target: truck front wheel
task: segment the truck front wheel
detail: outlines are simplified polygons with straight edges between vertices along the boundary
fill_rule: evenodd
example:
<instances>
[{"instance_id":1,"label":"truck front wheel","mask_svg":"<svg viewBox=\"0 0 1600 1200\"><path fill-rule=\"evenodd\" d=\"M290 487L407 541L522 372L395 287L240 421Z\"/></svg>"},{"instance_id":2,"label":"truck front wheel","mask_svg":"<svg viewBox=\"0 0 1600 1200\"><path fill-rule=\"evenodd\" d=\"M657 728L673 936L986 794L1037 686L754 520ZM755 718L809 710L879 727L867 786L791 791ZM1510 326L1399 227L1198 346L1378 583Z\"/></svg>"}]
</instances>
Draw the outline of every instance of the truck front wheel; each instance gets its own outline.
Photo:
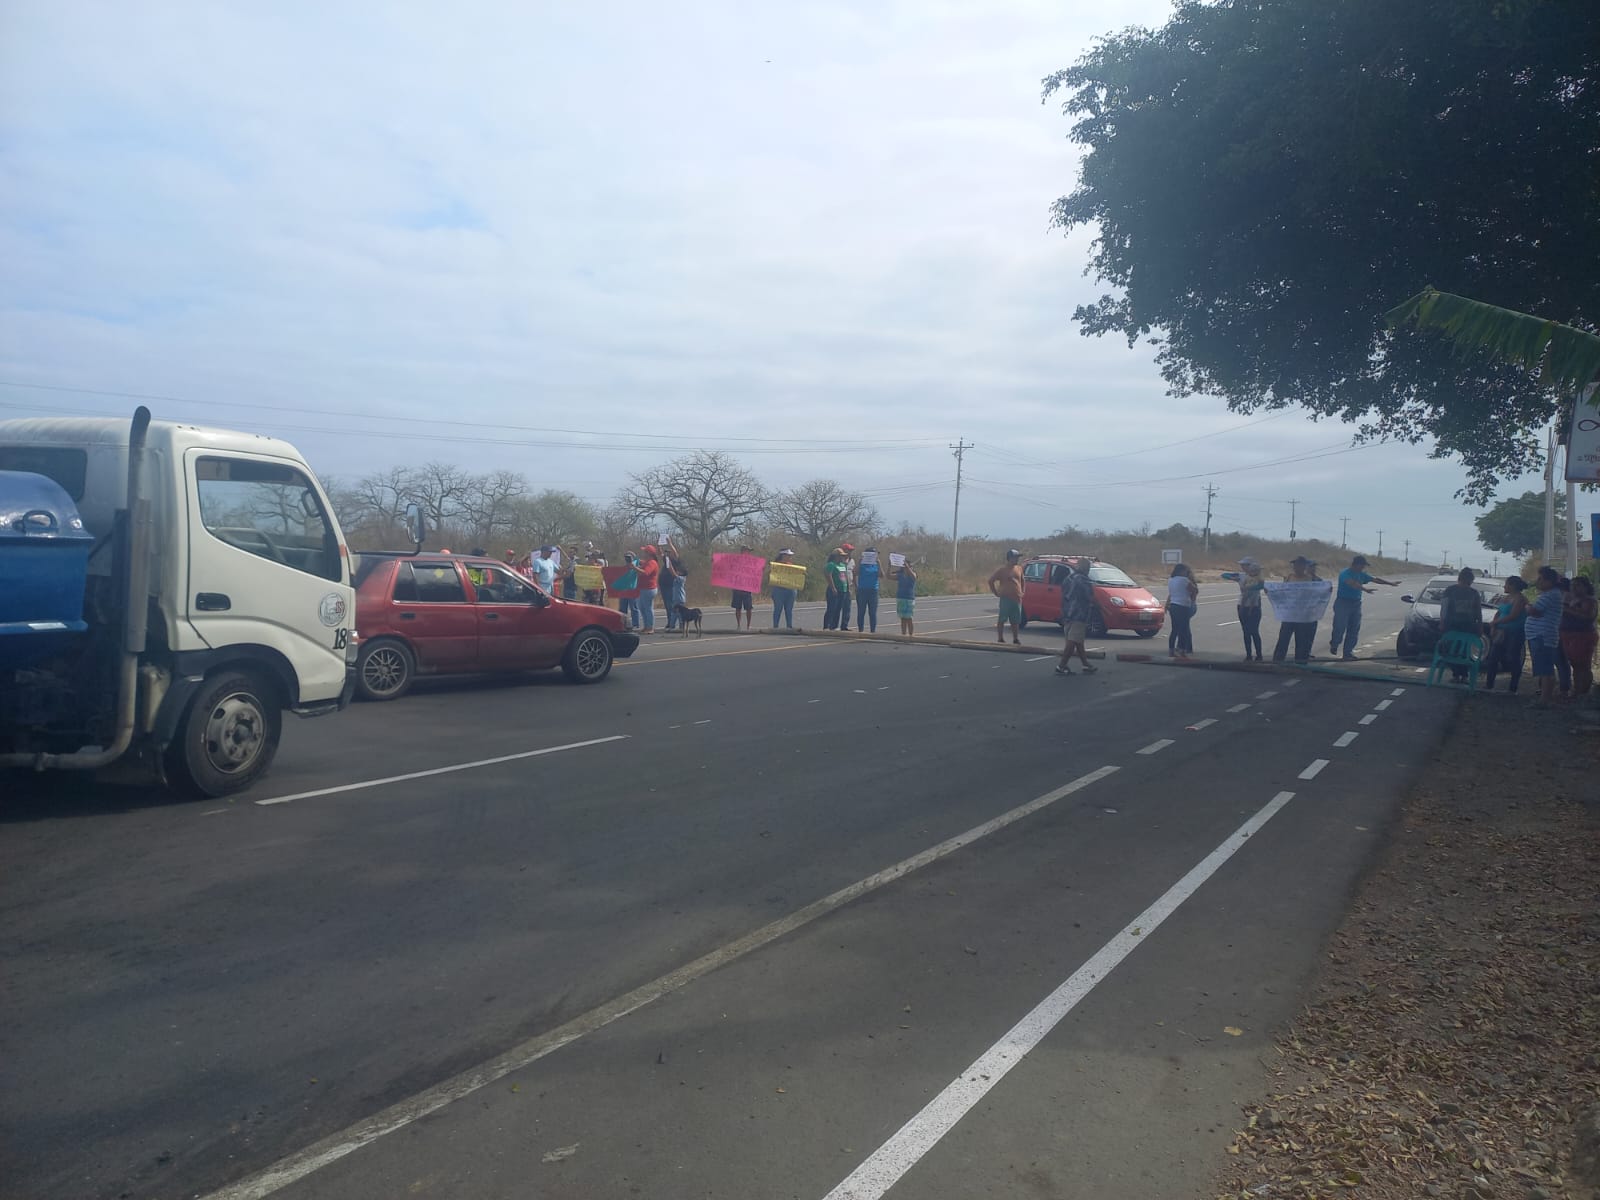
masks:
<instances>
[{"instance_id":1,"label":"truck front wheel","mask_svg":"<svg viewBox=\"0 0 1600 1200\"><path fill-rule=\"evenodd\" d=\"M266 773L277 751L281 734L282 718L275 685L247 669L224 672L202 685L183 721L179 735L167 748L167 777L175 791L192 798L215 798L238 792L248 787Z\"/></svg>"}]
</instances>

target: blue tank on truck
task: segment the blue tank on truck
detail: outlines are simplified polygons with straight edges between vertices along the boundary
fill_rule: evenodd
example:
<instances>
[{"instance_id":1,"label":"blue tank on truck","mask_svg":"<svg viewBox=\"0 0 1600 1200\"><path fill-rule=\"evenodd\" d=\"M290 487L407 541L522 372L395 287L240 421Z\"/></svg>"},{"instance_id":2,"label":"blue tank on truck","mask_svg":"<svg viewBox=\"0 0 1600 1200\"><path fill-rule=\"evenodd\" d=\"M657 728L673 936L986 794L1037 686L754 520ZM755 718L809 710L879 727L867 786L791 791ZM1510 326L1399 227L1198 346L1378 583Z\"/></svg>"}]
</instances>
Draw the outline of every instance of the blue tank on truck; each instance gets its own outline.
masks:
<instances>
[{"instance_id":1,"label":"blue tank on truck","mask_svg":"<svg viewBox=\"0 0 1600 1200\"><path fill-rule=\"evenodd\" d=\"M27 471L0 471L0 669L18 669L46 661L71 647L87 631L83 610L89 554L94 542L69 495L54 480Z\"/></svg>"}]
</instances>

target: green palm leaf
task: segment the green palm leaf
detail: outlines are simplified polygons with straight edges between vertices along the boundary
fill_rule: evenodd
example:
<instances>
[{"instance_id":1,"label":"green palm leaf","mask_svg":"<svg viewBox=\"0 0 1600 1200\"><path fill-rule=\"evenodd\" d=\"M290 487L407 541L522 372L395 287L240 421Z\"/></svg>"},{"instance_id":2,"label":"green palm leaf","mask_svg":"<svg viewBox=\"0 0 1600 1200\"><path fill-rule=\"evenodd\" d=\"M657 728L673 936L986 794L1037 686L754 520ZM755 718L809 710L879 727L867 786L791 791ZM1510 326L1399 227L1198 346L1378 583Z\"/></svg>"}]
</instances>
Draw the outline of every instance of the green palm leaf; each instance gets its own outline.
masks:
<instances>
[{"instance_id":1,"label":"green palm leaf","mask_svg":"<svg viewBox=\"0 0 1600 1200\"><path fill-rule=\"evenodd\" d=\"M1418 328L1439 330L1463 351L1485 351L1540 373L1544 384L1565 392L1576 392L1600 379L1600 336L1562 323L1445 292L1429 287L1385 314L1386 323L1394 329L1414 320Z\"/></svg>"}]
</instances>

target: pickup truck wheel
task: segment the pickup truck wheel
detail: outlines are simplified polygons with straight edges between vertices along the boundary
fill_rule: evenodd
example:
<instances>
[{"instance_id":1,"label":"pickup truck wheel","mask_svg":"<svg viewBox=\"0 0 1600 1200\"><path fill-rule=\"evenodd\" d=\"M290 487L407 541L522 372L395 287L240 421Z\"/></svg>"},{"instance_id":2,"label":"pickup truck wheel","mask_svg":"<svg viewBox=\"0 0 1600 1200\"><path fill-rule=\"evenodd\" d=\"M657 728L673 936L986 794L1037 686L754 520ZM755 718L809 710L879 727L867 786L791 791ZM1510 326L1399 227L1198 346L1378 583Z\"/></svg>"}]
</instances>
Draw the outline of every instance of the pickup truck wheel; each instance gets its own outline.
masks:
<instances>
[{"instance_id":1,"label":"pickup truck wheel","mask_svg":"<svg viewBox=\"0 0 1600 1200\"><path fill-rule=\"evenodd\" d=\"M580 631L570 642L563 657L562 668L568 679L575 683L586 684L598 683L606 678L613 666L613 653L610 638L602 629L588 628Z\"/></svg>"},{"instance_id":2,"label":"pickup truck wheel","mask_svg":"<svg viewBox=\"0 0 1600 1200\"><path fill-rule=\"evenodd\" d=\"M357 690L364 699L375 701L394 700L404 695L413 683L416 673L414 656L404 644L393 640L376 640L362 646L357 659Z\"/></svg>"},{"instance_id":3,"label":"pickup truck wheel","mask_svg":"<svg viewBox=\"0 0 1600 1200\"><path fill-rule=\"evenodd\" d=\"M282 720L277 687L264 677L248 670L226 671L203 684L183 720L178 737L167 747L167 776L175 791L193 798L216 798L246 789L267 772L275 756L281 735Z\"/></svg>"}]
</instances>

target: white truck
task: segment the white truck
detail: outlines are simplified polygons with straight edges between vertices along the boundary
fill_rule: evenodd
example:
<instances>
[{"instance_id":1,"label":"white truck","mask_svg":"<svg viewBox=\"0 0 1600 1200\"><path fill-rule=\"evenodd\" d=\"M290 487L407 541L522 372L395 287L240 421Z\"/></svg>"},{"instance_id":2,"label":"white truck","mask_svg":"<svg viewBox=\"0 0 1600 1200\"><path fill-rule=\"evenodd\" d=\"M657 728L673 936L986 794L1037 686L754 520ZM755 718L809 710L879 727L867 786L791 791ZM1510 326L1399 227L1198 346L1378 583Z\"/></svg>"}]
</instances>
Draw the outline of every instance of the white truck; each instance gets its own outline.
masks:
<instances>
[{"instance_id":1,"label":"white truck","mask_svg":"<svg viewBox=\"0 0 1600 1200\"><path fill-rule=\"evenodd\" d=\"M340 711L352 698L356 640L349 554L327 496L303 457L288 443L269 437L152 419L142 406L130 423L112 419L44 418L0 422L0 768L97 770L118 765L193 797L219 797L247 788L268 770L279 744L283 711L311 717Z\"/></svg>"}]
</instances>

